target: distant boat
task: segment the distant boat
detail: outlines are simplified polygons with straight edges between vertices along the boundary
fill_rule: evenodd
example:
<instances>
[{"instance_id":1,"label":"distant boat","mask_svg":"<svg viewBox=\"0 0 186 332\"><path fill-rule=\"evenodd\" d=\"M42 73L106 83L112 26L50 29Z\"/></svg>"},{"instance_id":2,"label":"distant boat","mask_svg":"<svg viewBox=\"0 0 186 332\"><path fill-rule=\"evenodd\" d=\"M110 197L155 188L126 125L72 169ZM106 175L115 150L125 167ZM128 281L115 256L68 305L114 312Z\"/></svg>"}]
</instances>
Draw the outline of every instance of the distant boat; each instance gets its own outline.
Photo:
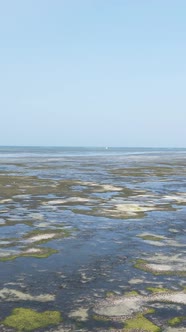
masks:
<instances>
[{"instance_id":1,"label":"distant boat","mask_svg":"<svg viewBox=\"0 0 186 332\"><path fill-rule=\"evenodd\" d=\"M110 148L106 147L104 148L107 150Z\"/></svg>"}]
</instances>

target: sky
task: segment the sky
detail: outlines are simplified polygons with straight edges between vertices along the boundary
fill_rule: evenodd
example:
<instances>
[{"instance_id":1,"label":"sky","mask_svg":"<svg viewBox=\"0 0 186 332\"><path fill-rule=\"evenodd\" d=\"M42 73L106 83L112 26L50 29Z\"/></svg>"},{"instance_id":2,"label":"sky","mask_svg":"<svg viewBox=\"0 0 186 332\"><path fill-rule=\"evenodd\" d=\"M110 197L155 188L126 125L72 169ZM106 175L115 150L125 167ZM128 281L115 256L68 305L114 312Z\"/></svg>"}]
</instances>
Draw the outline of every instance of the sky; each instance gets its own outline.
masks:
<instances>
[{"instance_id":1,"label":"sky","mask_svg":"<svg viewBox=\"0 0 186 332\"><path fill-rule=\"evenodd\" d=\"M186 147L186 19L186 0L180 0L15 0L0 0L0 145L89 146L150 147Z\"/></svg>"}]
</instances>

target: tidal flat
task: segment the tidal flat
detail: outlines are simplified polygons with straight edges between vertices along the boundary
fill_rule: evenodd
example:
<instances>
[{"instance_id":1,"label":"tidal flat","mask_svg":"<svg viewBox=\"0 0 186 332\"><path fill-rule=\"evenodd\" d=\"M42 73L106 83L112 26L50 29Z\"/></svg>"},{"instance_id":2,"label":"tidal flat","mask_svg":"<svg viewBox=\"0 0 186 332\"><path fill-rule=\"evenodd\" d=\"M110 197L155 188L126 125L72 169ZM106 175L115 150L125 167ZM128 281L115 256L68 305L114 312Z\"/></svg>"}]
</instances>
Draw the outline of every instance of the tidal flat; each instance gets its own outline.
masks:
<instances>
[{"instance_id":1,"label":"tidal flat","mask_svg":"<svg viewBox=\"0 0 186 332\"><path fill-rule=\"evenodd\" d=\"M185 282L186 270L186 227L186 149L125 149L41 148L5 148L0 148L0 332L20 332L24 331L43 332L68 332L73 331L92 332L118 331L127 332L186 332L186 286Z\"/></svg>"}]
</instances>

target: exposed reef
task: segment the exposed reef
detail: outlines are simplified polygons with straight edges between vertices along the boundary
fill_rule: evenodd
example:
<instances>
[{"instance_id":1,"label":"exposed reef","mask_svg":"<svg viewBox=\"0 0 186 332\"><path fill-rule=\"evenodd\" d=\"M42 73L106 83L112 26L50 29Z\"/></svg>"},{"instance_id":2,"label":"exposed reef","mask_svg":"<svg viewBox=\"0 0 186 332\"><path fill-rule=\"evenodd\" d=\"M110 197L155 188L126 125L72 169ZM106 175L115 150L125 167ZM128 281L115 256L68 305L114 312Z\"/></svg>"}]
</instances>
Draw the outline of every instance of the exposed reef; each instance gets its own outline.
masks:
<instances>
[{"instance_id":1,"label":"exposed reef","mask_svg":"<svg viewBox=\"0 0 186 332\"><path fill-rule=\"evenodd\" d=\"M30 247L32 248L28 248L22 251L18 252L14 254L9 254L7 250L6 255L0 257L0 262L5 262L14 260L21 257L31 257L40 259L41 258L47 258L52 255L58 252L59 251L51 248L46 248L36 247L38 248Z\"/></svg>"},{"instance_id":2,"label":"exposed reef","mask_svg":"<svg viewBox=\"0 0 186 332\"><path fill-rule=\"evenodd\" d=\"M162 275L160 274L167 275L171 275L186 276L186 264L184 256L181 254L174 256L169 256L161 254L152 256L145 259L137 259L135 264L134 266L139 269L144 271L153 273L155 275Z\"/></svg>"},{"instance_id":3,"label":"exposed reef","mask_svg":"<svg viewBox=\"0 0 186 332\"><path fill-rule=\"evenodd\" d=\"M110 298L105 299L105 300L98 303L94 310L97 314L105 316L116 317L131 317L135 314L142 313L144 312L147 306L151 305L156 302L166 302L171 303L186 304L186 292L184 291L177 292L171 291L164 291L160 292L158 288L158 291L153 290L155 291L151 294L147 295L139 295L141 294L136 295L132 293L128 295L128 294L118 297L117 296Z\"/></svg>"}]
</instances>

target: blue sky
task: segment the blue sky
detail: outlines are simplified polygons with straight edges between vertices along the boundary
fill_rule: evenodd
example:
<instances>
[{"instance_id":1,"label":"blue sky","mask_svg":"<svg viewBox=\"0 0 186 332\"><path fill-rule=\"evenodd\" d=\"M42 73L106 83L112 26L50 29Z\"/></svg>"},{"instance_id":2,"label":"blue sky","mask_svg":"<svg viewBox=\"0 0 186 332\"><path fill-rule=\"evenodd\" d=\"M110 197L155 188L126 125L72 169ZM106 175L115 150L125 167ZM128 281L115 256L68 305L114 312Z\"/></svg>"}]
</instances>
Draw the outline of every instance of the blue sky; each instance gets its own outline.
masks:
<instances>
[{"instance_id":1,"label":"blue sky","mask_svg":"<svg viewBox=\"0 0 186 332\"><path fill-rule=\"evenodd\" d=\"M186 147L186 96L185 92L186 82L186 0L32 0L0 0L0 110L1 114L0 129L0 145L48 145L71 146L123 146Z\"/></svg>"}]
</instances>

